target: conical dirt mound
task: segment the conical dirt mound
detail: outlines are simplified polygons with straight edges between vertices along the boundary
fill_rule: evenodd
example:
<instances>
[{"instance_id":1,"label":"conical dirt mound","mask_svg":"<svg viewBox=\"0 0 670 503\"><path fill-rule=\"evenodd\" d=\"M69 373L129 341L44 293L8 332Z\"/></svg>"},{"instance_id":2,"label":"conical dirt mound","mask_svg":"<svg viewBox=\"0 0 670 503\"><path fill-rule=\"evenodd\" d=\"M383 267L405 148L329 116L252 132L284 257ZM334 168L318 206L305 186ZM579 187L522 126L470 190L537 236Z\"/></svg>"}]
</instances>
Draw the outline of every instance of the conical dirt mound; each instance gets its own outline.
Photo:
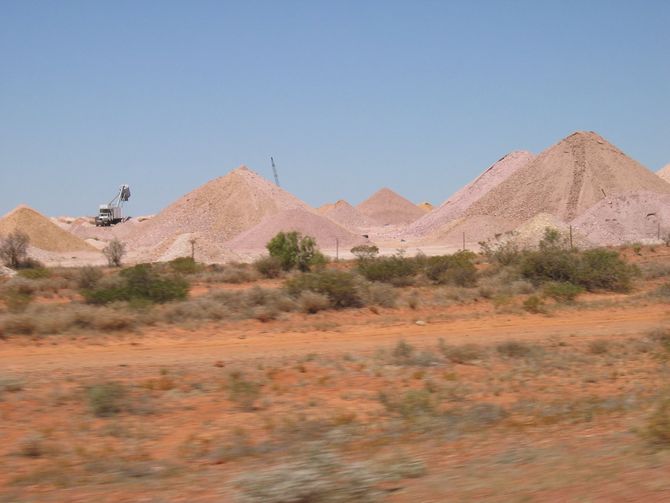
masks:
<instances>
[{"instance_id":1,"label":"conical dirt mound","mask_svg":"<svg viewBox=\"0 0 670 503\"><path fill-rule=\"evenodd\" d=\"M407 238L413 238L426 235L435 232L441 227L463 216L472 205L528 163L534 158L532 153L525 151L514 151L503 157L487 169L473 181L454 194L439 207L410 225L403 235Z\"/></svg>"},{"instance_id":2,"label":"conical dirt mound","mask_svg":"<svg viewBox=\"0 0 670 503\"><path fill-rule=\"evenodd\" d=\"M0 235L5 236L15 231L20 231L28 235L30 239L30 246L46 251L57 252L95 251L95 249L81 239L62 229L48 218L30 207L21 205L0 219Z\"/></svg>"},{"instance_id":3,"label":"conical dirt mound","mask_svg":"<svg viewBox=\"0 0 670 503\"><path fill-rule=\"evenodd\" d=\"M356 207L359 212L379 225L406 225L416 220L425 214L424 212L413 203L387 188L383 188Z\"/></svg>"},{"instance_id":4,"label":"conical dirt mound","mask_svg":"<svg viewBox=\"0 0 670 503\"><path fill-rule=\"evenodd\" d=\"M670 164L666 164L663 168L656 172L657 175L667 182L670 182Z\"/></svg>"},{"instance_id":5,"label":"conical dirt mound","mask_svg":"<svg viewBox=\"0 0 670 503\"><path fill-rule=\"evenodd\" d=\"M294 196L243 166L222 177L213 180L184 196L166 208L153 218L144 223L130 238L132 246L153 246L170 237L188 233L196 233L213 242L224 242L259 223L266 217L284 210L298 208L309 210L308 206Z\"/></svg>"},{"instance_id":6,"label":"conical dirt mound","mask_svg":"<svg viewBox=\"0 0 670 503\"><path fill-rule=\"evenodd\" d=\"M322 216L326 217L349 230L357 230L370 227L376 224L370 220L345 200L340 200L332 205L320 212Z\"/></svg>"},{"instance_id":7,"label":"conical dirt mound","mask_svg":"<svg viewBox=\"0 0 670 503\"><path fill-rule=\"evenodd\" d=\"M659 181L656 175L593 132L576 132L543 152L471 206L465 214L470 215L492 215L505 217L511 221L520 223L542 212L549 213L564 221L570 221L604 198L621 193L640 190L647 190L660 193L670 193L670 184Z\"/></svg>"},{"instance_id":8,"label":"conical dirt mound","mask_svg":"<svg viewBox=\"0 0 670 503\"><path fill-rule=\"evenodd\" d=\"M320 249L335 249L339 242L340 250L347 250L356 245L365 243L366 239L347 230L341 226L324 217L303 209L292 209L283 211L268 217L256 226L242 233L225 245L233 251L243 251L262 250L271 239L278 233L282 231L286 232L295 231L315 238Z\"/></svg>"},{"instance_id":9,"label":"conical dirt mound","mask_svg":"<svg viewBox=\"0 0 670 503\"><path fill-rule=\"evenodd\" d=\"M426 214L434 209L434 205L429 202L423 201L425 202L418 203L417 206L418 207L424 211Z\"/></svg>"}]
</instances>

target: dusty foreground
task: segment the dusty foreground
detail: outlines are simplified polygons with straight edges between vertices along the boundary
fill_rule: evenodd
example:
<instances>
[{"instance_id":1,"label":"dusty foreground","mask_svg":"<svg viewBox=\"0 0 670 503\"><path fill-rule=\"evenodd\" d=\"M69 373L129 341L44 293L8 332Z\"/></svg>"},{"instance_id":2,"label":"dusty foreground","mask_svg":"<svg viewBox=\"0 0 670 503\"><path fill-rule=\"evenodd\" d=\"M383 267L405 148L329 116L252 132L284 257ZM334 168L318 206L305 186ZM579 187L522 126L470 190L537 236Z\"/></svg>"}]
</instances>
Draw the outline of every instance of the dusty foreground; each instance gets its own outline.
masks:
<instances>
[{"instance_id":1,"label":"dusty foreground","mask_svg":"<svg viewBox=\"0 0 670 503\"><path fill-rule=\"evenodd\" d=\"M584 305L556 310L551 316L498 312L483 306L450 309L449 313L397 310L375 313L364 310L321 317L301 315L280 323L245 322L187 330L176 328L115 337L30 341L10 339L0 343L0 501L252 501L256 502L371 501L538 501L670 501L670 451L663 449L663 433L670 434L658 413L667 382L670 308L655 301L618 302L595 297Z\"/></svg>"}]
</instances>

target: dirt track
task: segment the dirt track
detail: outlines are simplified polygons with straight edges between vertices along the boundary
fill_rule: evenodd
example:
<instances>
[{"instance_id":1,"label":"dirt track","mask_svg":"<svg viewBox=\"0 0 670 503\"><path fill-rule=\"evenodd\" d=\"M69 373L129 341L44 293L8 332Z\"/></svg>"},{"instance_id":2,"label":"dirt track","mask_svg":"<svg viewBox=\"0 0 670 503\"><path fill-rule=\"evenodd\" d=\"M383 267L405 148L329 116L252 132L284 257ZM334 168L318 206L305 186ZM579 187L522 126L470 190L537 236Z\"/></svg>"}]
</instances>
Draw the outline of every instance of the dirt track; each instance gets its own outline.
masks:
<instances>
[{"instance_id":1,"label":"dirt track","mask_svg":"<svg viewBox=\"0 0 670 503\"><path fill-rule=\"evenodd\" d=\"M308 332L270 332L267 325L260 324L254 329L237 329L224 331L214 326L191 331L181 329L153 330L140 337L134 337L132 342L111 340L99 344L63 342L57 344L36 346L7 342L0 344L0 356L5 372L32 372L74 369L92 369L123 365L132 366L198 365L203 364L210 365L217 361L230 362L264 357L287 356L315 353L366 352L395 343L403 337L416 345L433 344L440 337L450 344L482 343L512 339L519 340L538 340L553 336L566 337L579 334L580 339L599 336L622 337L642 333L670 321L670 310L663 304L646 306L632 306L613 309L609 307L602 310L567 310L552 316L498 314L475 319L433 322L423 326L417 325L409 320L388 326L371 323L361 326L342 326L335 332L312 331Z\"/></svg>"}]
</instances>

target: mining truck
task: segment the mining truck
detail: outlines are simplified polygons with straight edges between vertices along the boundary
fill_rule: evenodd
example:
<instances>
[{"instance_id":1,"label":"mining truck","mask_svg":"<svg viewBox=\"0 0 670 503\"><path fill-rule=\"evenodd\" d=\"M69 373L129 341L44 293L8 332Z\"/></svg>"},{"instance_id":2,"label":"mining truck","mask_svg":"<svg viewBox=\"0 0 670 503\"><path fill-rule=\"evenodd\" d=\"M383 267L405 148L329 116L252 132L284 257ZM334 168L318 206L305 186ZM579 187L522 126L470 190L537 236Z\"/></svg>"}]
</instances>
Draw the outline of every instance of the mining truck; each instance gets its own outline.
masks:
<instances>
[{"instance_id":1,"label":"mining truck","mask_svg":"<svg viewBox=\"0 0 670 503\"><path fill-rule=\"evenodd\" d=\"M123 216L123 205L130 197L130 192L129 185L122 185L114 198L107 204L100 205L98 214L95 219L96 226L111 226L123 222L129 218Z\"/></svg>"}]
</instances>

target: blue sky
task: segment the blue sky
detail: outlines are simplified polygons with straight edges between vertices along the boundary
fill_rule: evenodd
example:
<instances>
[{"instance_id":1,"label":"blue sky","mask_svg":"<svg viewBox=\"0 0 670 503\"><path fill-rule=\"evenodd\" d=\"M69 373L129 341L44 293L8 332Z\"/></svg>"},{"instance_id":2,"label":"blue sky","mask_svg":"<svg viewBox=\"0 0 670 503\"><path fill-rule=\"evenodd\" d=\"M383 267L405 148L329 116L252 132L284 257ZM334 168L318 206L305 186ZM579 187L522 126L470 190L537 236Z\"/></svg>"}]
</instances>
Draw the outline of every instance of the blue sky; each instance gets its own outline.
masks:
<instances>
[{"instance_id":1,"label":"blue sky","mask_svg":"<svg viewBox=\"0 0 670 503\"><path fill-rule=\"evenodd\" d=\"M670 161L670 2L664 0L460 1L166 1L62 1L0 0L0 214L23 202L50 215L94 214L98 204L111 198L120 184L129 182L134 192L127 210L136 215L157 212L179 196L243 163L271 179L270 154L277 160L282 186L313 206L342 198L356 204L384 185L415 201L441 202L511 149L540 151L576 130L595 130L654 171Z\"/></svg>"}]
</instances>

